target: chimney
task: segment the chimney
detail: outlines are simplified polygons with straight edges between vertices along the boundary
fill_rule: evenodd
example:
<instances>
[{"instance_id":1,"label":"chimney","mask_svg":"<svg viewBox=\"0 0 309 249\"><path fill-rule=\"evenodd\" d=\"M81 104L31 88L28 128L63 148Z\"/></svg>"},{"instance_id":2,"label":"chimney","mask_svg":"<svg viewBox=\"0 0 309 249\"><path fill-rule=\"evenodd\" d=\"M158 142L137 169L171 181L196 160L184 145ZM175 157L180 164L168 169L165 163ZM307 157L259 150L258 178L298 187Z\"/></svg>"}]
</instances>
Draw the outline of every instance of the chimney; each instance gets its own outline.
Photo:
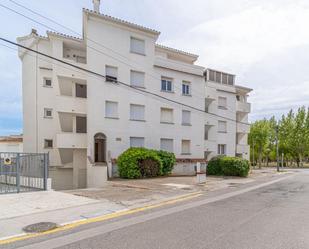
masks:
<instances>
[{"instance_id":1,"label":"chimney","mask_svg":"<svg viewBox=\"0 0 309 249\"><path fill-rule=\"evenodd\" d=\"M100 0L93 0L93 10L98 13L100 13Z\"/></svg>"},{"instance_id":2,"label":"chimney","mask_svg":"<svg viewBox=\"0 0 309 249\"><path fill-rule=\"evenodd\" d=\"M37 30L36 29L32 29L31 32L31 34L38 35Z\"/></svg>"}]
</instances>

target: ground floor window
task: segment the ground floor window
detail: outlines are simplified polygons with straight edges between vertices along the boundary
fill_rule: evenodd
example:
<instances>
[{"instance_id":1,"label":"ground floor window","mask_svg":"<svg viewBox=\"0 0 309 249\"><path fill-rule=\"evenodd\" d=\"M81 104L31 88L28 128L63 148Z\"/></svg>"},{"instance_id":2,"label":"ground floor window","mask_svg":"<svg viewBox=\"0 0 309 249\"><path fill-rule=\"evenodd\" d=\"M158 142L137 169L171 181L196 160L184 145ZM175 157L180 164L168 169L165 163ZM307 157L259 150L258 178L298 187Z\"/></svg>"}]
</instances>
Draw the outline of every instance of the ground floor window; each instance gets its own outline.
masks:
<instances>
[{"instance_id":1,"label":"ground floor window","mask_svg":"<svg viewBox=\"0 0 309 249\"><path fill-rule=\"evenodd\" d=\"M226 155L226 145L224 144L218 144L218 155Z\"/></svg>"}]
</instances>

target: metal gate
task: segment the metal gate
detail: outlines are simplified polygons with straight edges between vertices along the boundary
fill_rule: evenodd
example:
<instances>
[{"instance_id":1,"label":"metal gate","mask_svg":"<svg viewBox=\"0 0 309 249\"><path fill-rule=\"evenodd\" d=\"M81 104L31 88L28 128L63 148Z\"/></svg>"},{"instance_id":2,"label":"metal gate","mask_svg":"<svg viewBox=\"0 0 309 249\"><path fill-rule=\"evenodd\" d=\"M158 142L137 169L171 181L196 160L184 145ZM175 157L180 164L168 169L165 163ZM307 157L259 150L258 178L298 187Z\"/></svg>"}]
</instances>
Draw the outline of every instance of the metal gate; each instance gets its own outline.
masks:
<instances>
[{"instance_id":1,"label":"metal gate","mask_svg":"<svg viewBox=\"0 0 309 249\"><path fill-rule=\"evenodd\" d=\"M46 190L47 188L48 169L49 159L48 154L38 153L20 153L4 152L0 152L0 194L11 193L16 193L32 191Z\"/></svg>"}]
</instances>

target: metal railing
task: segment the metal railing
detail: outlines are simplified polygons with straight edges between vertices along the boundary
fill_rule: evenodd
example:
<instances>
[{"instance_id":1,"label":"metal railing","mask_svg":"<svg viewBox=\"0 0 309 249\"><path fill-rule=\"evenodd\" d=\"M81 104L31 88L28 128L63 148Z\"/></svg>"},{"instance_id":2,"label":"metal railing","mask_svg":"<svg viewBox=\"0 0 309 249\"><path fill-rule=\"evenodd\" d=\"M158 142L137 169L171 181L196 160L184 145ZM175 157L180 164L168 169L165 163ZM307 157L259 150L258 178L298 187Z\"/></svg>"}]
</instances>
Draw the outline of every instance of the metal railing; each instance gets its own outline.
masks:
<instances>
[{"instance_id":1,"label":"metal railing","mask_svg":"<svg viewBox=\"0 0 309 249\"><path fill-rule=\"evenodd\" d=\"M4 152L0 152L0 194L9 193L16 193L32 191L47 190L48 169L49 159L49 155L44 153L24 153Z\"/></svg>"}]
</instances>

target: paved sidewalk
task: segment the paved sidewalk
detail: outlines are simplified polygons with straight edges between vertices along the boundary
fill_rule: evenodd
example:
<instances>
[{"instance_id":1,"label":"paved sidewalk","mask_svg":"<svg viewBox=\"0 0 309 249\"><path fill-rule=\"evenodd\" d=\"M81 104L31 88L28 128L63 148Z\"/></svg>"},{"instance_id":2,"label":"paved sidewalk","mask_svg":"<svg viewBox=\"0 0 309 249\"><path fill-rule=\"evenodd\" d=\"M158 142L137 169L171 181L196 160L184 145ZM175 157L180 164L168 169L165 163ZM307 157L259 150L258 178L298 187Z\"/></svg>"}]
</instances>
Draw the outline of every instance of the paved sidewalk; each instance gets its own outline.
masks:
<instances>
[{"instance_id":1,"label":"paved sidewalk","mask_svg":"<svg viewBox=\"0 0 309 249\"><path fill-rule=\"evenodd\" d=\"M207 184L196 184L196 177L166 177L149 179L133 180L124 180L118 179L108 182L105 188L95 189L86 189L67 191L62 192L56 191L45 191L18 194L0 195L0 227L6 229L0 229L0 239L6 237L23 234L22 228L27 225L40 222L54 222L61 225L80 220L92 218L115 212L158 203L168 200L174 199L184 195L193 194L197 192L205 192L218 190L243 185L266 178L269 179L278 175L273 169L253 170L252 174L248 178L226 177L207 177Z\"/></svg>"}]
</instances>

